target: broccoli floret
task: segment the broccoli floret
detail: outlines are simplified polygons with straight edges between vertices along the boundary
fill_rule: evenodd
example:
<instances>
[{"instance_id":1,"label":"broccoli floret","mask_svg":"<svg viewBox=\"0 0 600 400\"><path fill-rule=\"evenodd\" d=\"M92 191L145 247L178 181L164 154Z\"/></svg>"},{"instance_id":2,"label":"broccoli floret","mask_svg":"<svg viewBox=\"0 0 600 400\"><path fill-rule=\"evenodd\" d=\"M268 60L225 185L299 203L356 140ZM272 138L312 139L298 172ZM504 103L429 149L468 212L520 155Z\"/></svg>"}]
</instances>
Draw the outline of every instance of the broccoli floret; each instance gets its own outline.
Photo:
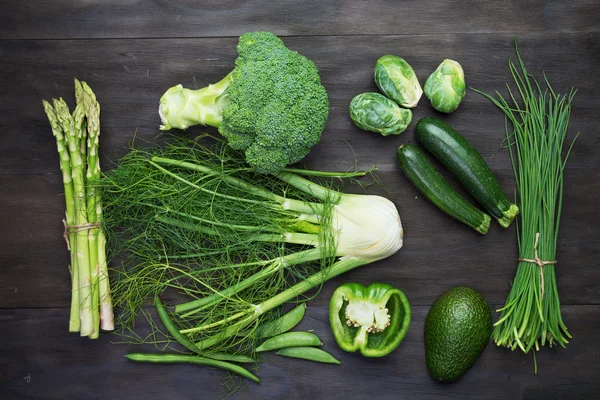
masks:
<instances>
[{"instance_id":1,"label":"broccoli floret","mask_svg":"<svg viewBox=\"0 0 600 400\"><path fill-rule=\"evenodd\" d=\"M251 32L240 36L237 48L238 56L233 70L220 82L198 90L185 89L180 85L171 88L163 95L159 109L163 130L174 128L184 129L197 124L217 127L233 149L244 151L247 163L260 173L275 173L287 165L300 161L319 140L327 120L329 107L327 93L321 83L317 68L312 61L294 51L288 49L278 37L268 32Z\"/></svg>"}]
</instances>

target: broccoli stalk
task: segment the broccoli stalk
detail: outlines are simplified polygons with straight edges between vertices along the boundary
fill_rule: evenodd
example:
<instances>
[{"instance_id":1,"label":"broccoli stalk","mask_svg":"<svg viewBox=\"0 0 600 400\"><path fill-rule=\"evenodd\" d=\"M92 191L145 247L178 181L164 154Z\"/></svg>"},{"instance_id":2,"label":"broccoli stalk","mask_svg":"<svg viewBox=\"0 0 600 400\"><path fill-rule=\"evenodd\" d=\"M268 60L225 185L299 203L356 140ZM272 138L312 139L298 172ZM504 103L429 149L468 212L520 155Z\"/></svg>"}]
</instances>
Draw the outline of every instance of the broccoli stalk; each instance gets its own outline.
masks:
<instances>
[{"instance_id":1,"label":"broccoli stalk","mask_svg":"<svg viewBox=\"0 0 600 400\"><path fill-rule=\"evenodd\" d=\"M199 124L211 126L217 128L221 125L222 119L223 108L229 104L229 97L225 92L231 81L231 73L215 84L209 84L207 87L196 90L186 89L180 84L170 88L166 92L162 97L159 108L159 115L163 123L160 127L161 130L169 130L173 128L185 130L190 126Z\"/></svg>"},{"instance_id":2,"label":"broccoli stalk","mask_svg":"<svg viewBox=\"0 0 600 400\"><path fill-rule=\"evenodd\" d=\"M278 37L268 32L251 32L241 36L237 47L238 55L234 69L220 82L198 90L185 89L180 85L172 87L162 96L159 108L163 131L173 128L184 129L194 125L208 125L218 128L231 148L245 152L246 162L258 172L272 174L281 171L285 166L300 161L318 141L327 121L329 106L327 94L321 83L318 71L313 62L294 51L289 50Z\"/></svg>"}]
</instances>

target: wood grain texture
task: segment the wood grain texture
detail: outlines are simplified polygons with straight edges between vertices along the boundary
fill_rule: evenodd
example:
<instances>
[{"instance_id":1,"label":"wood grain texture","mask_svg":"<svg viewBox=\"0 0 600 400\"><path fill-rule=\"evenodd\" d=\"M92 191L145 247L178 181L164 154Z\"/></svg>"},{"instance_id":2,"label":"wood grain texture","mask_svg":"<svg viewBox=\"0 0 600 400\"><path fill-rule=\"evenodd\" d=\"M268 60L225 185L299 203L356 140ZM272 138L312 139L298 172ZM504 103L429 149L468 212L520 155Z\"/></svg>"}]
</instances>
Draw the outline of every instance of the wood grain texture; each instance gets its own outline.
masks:
<instances>
[{"instance_id":1,"label":"wood grain texture","mask_svg":"<svg viewBox=\"0 0 600 400\"><path fill-rule=\"evenodd\" d=\"M375 280L391 284L402 289L415 305L429 305L449 287L467 285L480 292L490 302L498 304L504 301L516 270L517 251L514 228L504 230L494 223L486 236L482 236L439 211L416 191L398 169L380 174L381 178L401 214L405 233L404 247L394 256L357 269L332 280L325 285L322 292L312 303L316 305L326 305L335 288L343 282L356 281L368 285ZM0 217L4 228L0 230L0 265L4 266L0 283L0 308L43 307L67 307L70 299L68 264L68 254L62 234L63 227L61 222L64 210L61 176L0 175L0 185L4 194L0 198ZM598 227L589 221L600 221L600 210L582 206L589 201L600 202L595 184L587 178L574 173L566 190L563 221L557 252L557 278L562 304L600 304L597 288L599 274L593 260L600 258L600 250L590 238L598 236ZM503 182L503 187L510 188L510 182Z\"/></svg>"},{"instance_id":2,"label":"wood grain texture","mask_svg":"<svg viewBox=\"0 0 600 400\"><path fill-rule=\"evenodd\" d=\"M406 338L393 353L381 359L368 359L356 353L346 353L338 348L329 329L327 308L309 305L306 316L296 330L313 329L324 344L323 348L342 361L340 366L320 364L302 360L284 359L270 354L257 370L262 384L249 383L230 399L340 399L362 399L373 396L383 399L541 399L591 399L600 396L600 368L598 364L597 333L600 328L600 306L568 306L563 310L575 337L567 349L545 349L536 356L540 372L534 376L532 357L489 345L474 366L457 383L446 385L435 383L429 376L424 363L423 324L429 306L413 306L413 318ZM124 354L135 351L155 352L152 347L110 344L120 339L113 335L103 335L97 342L66 334L68 309L0 310L0 319L4 340L0 341L0 392L3 399L81 399L84 392L87 399L125 398L164 399L216 399L222 389L221 384L226 375L221 371L198 366L135 364L123 358ZM137 330L144 333L148 327L141 321ZM40 332L43 328L44 334L40 341Z\"/></svg>"},{"instance_id":3,"label":"wood grain texture","mask_svg":"<svg viewBox=\"0 0 600 400\"><path fill-rule=\"evenodd\" d=\"M4 245L0 250L0 259L10 265L0 283L0 307L55 307L68 305L67 255L61 238L63 201L55 144L39 100L62 95L72 103L72 76L89 81L102 103L101 150L111 158L123 153L133 134L150 141L158 131L157 101L166 88L178 82L195 89L217 80L230 69L235 57L235 38L220 39L150 40L4 41L0 45L5 54L14 54L3 62L9 77L1 85L8 95L0 97L4 116L0 121L0 169L3 195L0 199L0 212L6 228L0 232ZM488 235L482 237L447 217L420 196L399 171L394 160L395 147L413 139L414 124L402 136L385 138L355 128L346 113L350 100L356 93L377 90L371 78L373 62L383 53L399 53L398 36L313 37L309 44L302 38L287 38L288 45L315 59L331 98L331 116L321 142L303 162L310 168L332 170L349 168L353 162L351 146L361 167L378 166L380 178L402 215L406 233L405 247L394 257L352 272L333 281L316 301L324 305L337 283L352 279L368 284L372 276L403 288L417 304L429 304L448 287L470 283L493 303L503 302L515 270L517 253L513 229L504 231L494 224ZM529 34L520 37L523 56L533 72L543 65L557 89L566 90L569 83L579 88L572 119L571 132L582 132L566 172L565 208L558 251L558 279L561 297L565 304L599 304L595 283L600 273L592 265L600 256L600 249L588 239L599 234L600 209L584 206L597 203L600 191L600 138L593 133L600 115L599 87L589 67L600 55L599 35L564 34L558 35ZM510 35L458 35L413 37L416 47L403 51L422 81L437 64L440 52L446 55L455 54L466 70L468 83L491 93L509 80L506 60L514 53ZM484 99L471 91L457 112L443 118L463 133L484 156L493 155L503 139L503 115ZM515 190L508 154L503 150L487 161L507 194ZM423 98L413 119L436 114ZM57 279L47 280L39 272L41 267ZM188 131L191 136L204 130L196 127ZM102 168L110 167L106 156ZM357 50L348 54L347 47Z\"/></svg>"},{"instance_id":4,"label":"wood grain texture","mask_svg":"<svg viewBox=\"0 0 600 400\"><path fill-rule=\"evenodd\" d=\"M339 367L269 356L258 372L263 381L260 385L248 384L233 399L361 399L369 397L388 399L600 399L600 371L597 333L600 329L600 306L597 238L600 233L600 137L596 134L600 113L600 85L595 73L600 61L600 6L596 0L462 1L274 1L223 0L218 2L179 0L38 1L0 2L3 18L0 27L0 350L0 399L176 399L219 398L224 372L195 366L161 366L129 363L122 356L138 347L112 344L117 338L108 334L93 342L67 333L70 293L67 250L62 235L63 191L54 142L40 100L61 96L73 104L73 76L90 83L102 106L102 168L110 168L110 160L122 155L133 136L150 140L158 133L157 103L164 90L178 83L195 89L217 81L233 67L237 35L250 30L269 30L283 37L286 44L315 61L330 96L331 116L321 141L303 162L309 168L329 170L348 169L355 160L362 169L377 164L381 181L402 215L405 234L404 248L393 257L352 271L325 284L319 296L309 303L307 316L298 329L314 329L330 352L343 361ZM504 231L495 223L485 237L448 218L422 197L397 168L393 154L399 144L414 141L414 123L402 136L386 138L356 129L346 111L353 95L377 89L371 77L375 59L388 52L406 58L422 83L444 58L453 58L464 66L468 84L488 92L501 91L510 78L507 61L514 53L512 35L518 36L521 52L530 70L538 75L542 66L556 89L564 93L571 85L579 88L572 114L571 133L582 132L567 168L563 216L557 252L557 278L565 322L574 337L566 349L544 349L538 354L539 374L534 376L531 356L489 346L475 366L454 385L439 385L430 379L424 366L423 321L431 303L452 286L466 285L481 292L494 309L503 304L515 273L517 252L514 227ZM363 283L386 282L404 290L413 306L413 323L403 344L387 358L375 360L340 351L332 338L327 319L327 305L334 288L348 280ZM465 135L487 160L507 195L515 190L507 151L496 152L503 139L503 114L483 98L470 91L458 111L441 117ZM414 122L425 116L438 116L424 97L414 112ZM147 323L138 322L139 333L148 331ZM349 192L360 192L361 188L347 186ZM190 137L204 129L189 129Z\"/></svg>"},{"instance_id":5,"label":"wood grain texture","mask_svg":"<svg viewBox=\"0 0 600 400\"><path fill-rule=\"evenodd\" d=\"M58 174L58 165L54 142L40 100L61 96L73 105L73 77L87 81L95 91L102 106L101 152L109 155L122 154L133 135L150 140L158 133L158 101L166 89L178 83L190 88L199 88L219 80L234 67L237 38L209 39L85 40L0 41L0 52L4 74L0 76L0 109L4 113L0 123L0 174ZM363 167L376 163L382 171L395 170L394 151L381 151L412 139L413 126L401 136L384 138L378 135L361 131L351 123L347 110L352 97L361 92L377 90L372 78L372 70L377 58L386 53L402 55L413 67L422 83L444 57L451 57L463 64L468 84L491 93L502 88L511 79L506 61L515 54L511 34L476 35L464 34L443 35L414 36L409 39L401 36L376 36L286 38L286 45L314 60L319 69L331 103L330 117L321 142L305 161L310 167L326 169L348 168L352 163L348 145L352 146ZM594 151L600 140L599 136L585 133L594 132L600 115L599 85L591 67L600 63L600 34L519 34L522 55L533 73L544 67L556 90L567 91L571 85L579 89L574 103L572 132L583 132L569 168L589 170L600 164L600 154ZM484 155L492 155L499 147L504 135L502 113L484 98L470 91L459 109L444 118L471 140ZM505 157L491 159L491 169L500 170L501 179L507 179L511 168ZM423 116L437 115L424 96L414 113L414 122ZM201 127L188 130L192 134L202 132ZM18 161L11 158L19 153Z\"/></svg>"},{"instance_id":6,"label":"wood grain texture","mask_svg":"<svg viewBox=\"0 0 600 400\"><path fill-rule=\"evenodd\" d=\"M595 0L545 0L499 2L482 0L452 1L409 1L377 0L365 2L348 0L324 0L312 4L304 0L264 1L222 0L218 2L189 0L126 1L122 0L74 2L45 0L16 2L3 5L4 22L0 27L0 39L33 39L187 37L238 36L246 31L268 30L282 36L388 34L416 35L444 33L555 32L598 32L600 28L600 8Z\"/></svg>"}]
</instances>

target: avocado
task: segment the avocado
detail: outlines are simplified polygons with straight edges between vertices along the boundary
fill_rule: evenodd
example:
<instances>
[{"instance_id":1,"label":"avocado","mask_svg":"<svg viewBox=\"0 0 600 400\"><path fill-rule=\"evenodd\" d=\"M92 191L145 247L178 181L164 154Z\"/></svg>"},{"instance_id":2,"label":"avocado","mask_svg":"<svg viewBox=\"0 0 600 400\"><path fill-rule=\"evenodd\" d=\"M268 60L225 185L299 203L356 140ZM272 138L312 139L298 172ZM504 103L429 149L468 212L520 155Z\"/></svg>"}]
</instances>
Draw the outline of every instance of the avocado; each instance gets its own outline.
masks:
<instances>
[{"instance_id":1,"label":"avocado","mask_svg":"<svg viewBox=\"0 0 600 400\"><path fill-rule=\"evenodd\" d=\"M477 360L489 341L492 331L492 316L490 308L484 299L478 292L466 287L457 287L448 291L437 299L430 309L426 318L424 330L424 339L426 358L426 364L429 372L434 379L441 382L453 382L463 375Z\"/></svg>"}]
</instances>

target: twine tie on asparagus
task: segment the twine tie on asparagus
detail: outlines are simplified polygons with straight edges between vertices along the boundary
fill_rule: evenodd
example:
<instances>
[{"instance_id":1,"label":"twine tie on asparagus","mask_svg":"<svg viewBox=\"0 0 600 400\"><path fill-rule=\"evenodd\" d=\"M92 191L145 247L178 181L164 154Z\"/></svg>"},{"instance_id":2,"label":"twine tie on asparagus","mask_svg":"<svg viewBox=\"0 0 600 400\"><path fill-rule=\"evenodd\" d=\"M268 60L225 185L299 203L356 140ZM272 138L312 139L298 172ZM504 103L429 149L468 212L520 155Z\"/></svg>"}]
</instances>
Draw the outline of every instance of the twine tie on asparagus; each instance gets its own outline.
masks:
<instances>
[{"instance_id":1,"label":"twine tie on asparagus","mask_svg":"<svg viewBox=\"0 0 600 400\"><path fill-rule=\"evenodd\" d=\"M545 265L557 264L557 260L543 261L539 258L538 253L539 232L536 233L534 248L534 259L522 258L518 258L518 262L519 261L537 264L540 268L541 288L541 297L543 300L544 294L544 280L543 269Z\"/></svg>"},{"instance_id":2,"label":"twine tie on asparagus","mask_svg":"<svg viewBox=\"0 0 600 400\"><path fill-rule=\"evenodd\" d=\"M67 245L67 249L70 251L71 250L70 245L69 236L71 233L75 233L101 227L101 222L93 223L89 223L77 225L67 225L66 219L62 219L64 228L63 236L65 240Z\"/></svg>"}]
</instances>

